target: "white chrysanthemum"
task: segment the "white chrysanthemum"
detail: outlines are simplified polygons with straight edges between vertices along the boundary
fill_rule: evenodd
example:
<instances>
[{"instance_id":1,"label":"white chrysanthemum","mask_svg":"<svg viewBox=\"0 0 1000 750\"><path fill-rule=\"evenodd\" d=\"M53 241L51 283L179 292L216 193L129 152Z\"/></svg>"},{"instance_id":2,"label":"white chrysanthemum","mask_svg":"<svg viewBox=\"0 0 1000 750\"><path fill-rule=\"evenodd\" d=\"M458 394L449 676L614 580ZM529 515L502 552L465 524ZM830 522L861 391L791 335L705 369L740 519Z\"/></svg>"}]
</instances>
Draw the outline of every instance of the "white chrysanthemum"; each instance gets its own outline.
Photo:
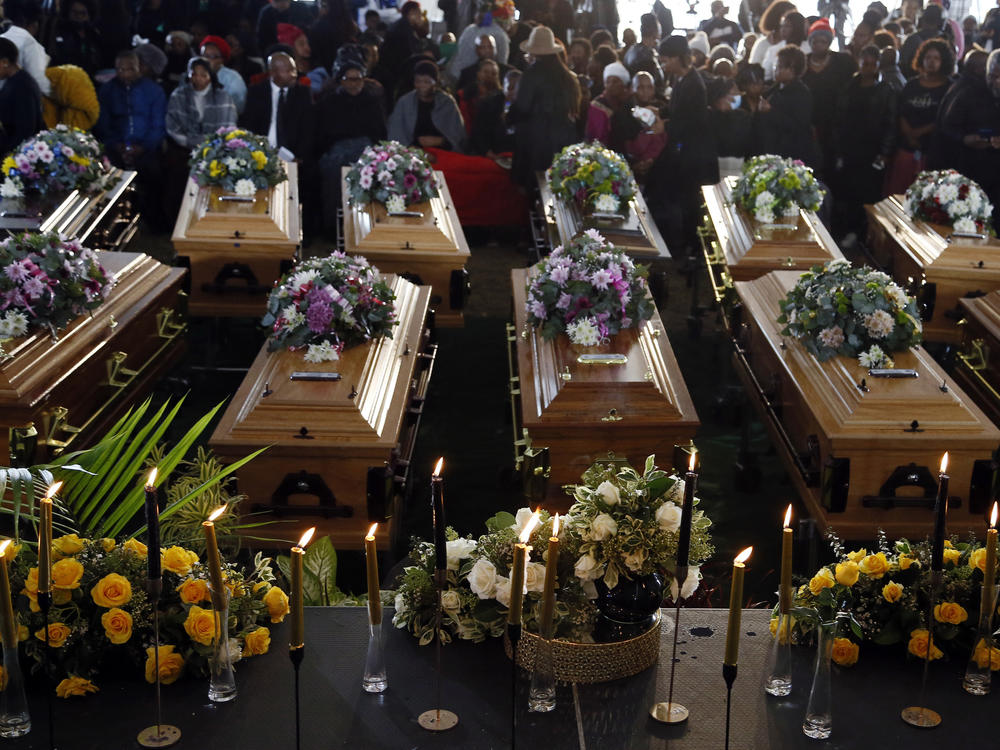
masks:
<instances>
[{"instance_id":1,"label":"white chrysanthemum","mask_svg":"<svg viewBox=\"0 0 1000 750\"><path fill-rule=\"evenodd\" d=\"M611 194L602 194L597 199L595 203L596 209L600 212L610 213L618 210L619 204L619 199Z\"/></svg>"},{"instance_id":2,"label":"white chrysanthemum","mask_svg":"<svg viewBox=\"0 0 1000 750\"><path fill-rule=\"evenodd\" d=\"M937 188L936 192L936 196L942 205L946 205L958 198L958 187L955 185L950 183L946 183Z\"/></svg>"},{"instance_id":3,"label":"white chrysanthemum","mask_svg":"<svg viewBox=\"0 0 1000 750\"><path fill-rule=\"evenodd\" d=\"M828 262L826 265L826 271L834 271L839 270L843 268L851 268L851 263L849 260L842 258Z\"/></svg>"},{"instance_id":4,"label":"white chrysanthemum","mask_svg":"<svg viewBox=\"0 0 1000 750\"><path fill-rule=\"evenodd\" d=\"M863 322L870 335L875 338L883 338L891 334L895 324L894 318L887 312L883 310L877 310L864 317Z\"/></svg>"},{"instance_id":5,"label":"white chrysanthemum","mask_svg":"<svg viewBox=\"0 0 1000 750\"><path fill-rule=\"evenodd\" d=\"M955 232L964 233L977 233L977 228L975 222L970 216L963 216L963 217L954 221L953 228Z\"/></svg>"},{"instance_id":6,"label":"white chrysanthemum","mask_svg":"<svg viewBox=\"0 0 1000 750\"><path fill-rule=\"evenodd\" d=\"M968 201L959 199L953 202L948 208L949 215L953 217L963 217L970 213Z\"/></svg>"},{"instance_id":7,"label":"white chrysanthemum","mask_svg":"<svg viewBox=\"0 0 1000 750\"><path fill-rule=\"evenodd\" d=\"M319 277L319 271L315 270L305 270L294 273L291 278L291 285L295 290L300 288L309 282Z\"/></svg>"},{"instance_id":8,"label":"white chrysanthemum","mask_svg":"<svg viewBox=\"0 0 1000 750\"><path fill-rule=\"evenodd\" d=\"M237 195L244 196L253 196L257 190L256 186L252 180L243 178L236 182L234 189Z\"/></svg>"},{"instance_id":9,"label":"white chrysanthemum","mask_svg":"<svg viewBox=\"0 0 1000 750\"><path fill-rule=\"evenodd\" d=\"M883 350L878 345L873 345L870 349L861 353L858 358L860 366L868 368L892 367L892 360L888 358Z\"/></svg>"},{"instance_id":10,"label":"white chrysanthemum","mask_svg":"<svg viewBox=\"0 0 1000 750\"><path fill-rule=\"evenodd\" d=\"M405 211L406 207L405 199L401 195L395 194L390 196L386 202L386 208L389 213L397 213Z\"/></svg>"},{"instance_id":11,"label":"white chrysanthemum","mask_svg":"<svg viewBox=\"0 0 1000 750\"><path fill-rule=\"evenodd\" d=\"M769 209L755 210L755 219L759 222L766 224L774 223L774 213Z\"/></svg>"},{"instance_id":12,"label":"white chrysanthemum","mask_svg":"<svg viewBox=\"0 0 1000 750\"><path fill-rule=\"evenodd\" d=\"M843 330L838 326L833 326L820 331L817 337L819 341L823 346L835 349L839 348L843 344L844 340Z\"/></svg>"},{"instance_id":13,"label":"white chrysanthemum","mask_svg":"<svg viewBox=\"0 0 1000 750\"><path fill-rule=\"evenodd\" d=\"M19 311L13 310L7 312L3 319L9 332L9 337L19 337L25 335L28 329L28 319L26 315Z\"/></svg>"},{"instance_id":14,"label":"white chrysanthemum","mask_svg":"<svg viewBox=\"0 0 1000 750\"><path fill-rule=\"evenodd\" d=\"M7 198L17 198L23 196L23 191L18 180L10 178L6 178L0 187L0 197Z\"/></svg>"},{"instance_id":15,"label":"white chrysanthemum","mask_svg":"<svg viewBox=\"0 0 1000 750\"><path fill-rule=\"evenodd\" d=\"M908 297L903 289L894 283L891 283L886 286L885 291L887 298L896 306L900 308L905 307L908 302Z\"/></svg>"},{"instance_id":16,"label":"white chrysanthemum","mask_svg":"<svg viewBox=\"0 0 1000 750\"><path fill-rule=\"evenodd\" d=\"M318 363L328 361L335 361L339 359L339 354L336 349L327 339L319 344L310 344L304 357L307 362Z\"/></svg>"},{"instance_id":17,"label":"white chrysanthemum","mask_svg":"<svg viewBox=\"0 0 1000 750\"><path fill-rule=\"evenodd\" d=\"M567 326L567 333L572 343L583 346L596 346L600 341L600 332L593 318L589 317L582 317L575 320Z\"/></svg>"},{"instance_id":18,"label":"white chrysanthemum","mask_svg":"<svg viewBox=\"0 0 1000 750\"><path fill-rule=\"evenodd\" d=\"M786 217L794 217L798 216L799 212L799 205L793 203L788 206L782 210L782 215Z\"/></svg>"},{"instance_id":19,"label":"white chrysanthemum","mask_svg":"<svg viewBox=\"0 0 1000 750\"><path fill-rule=\"evenodd\" d=\"M764 190L759 194L755 200L755 205L757 209L770 206L775 200L774 196L770 191Z\"/></svg>"}]
</instances>

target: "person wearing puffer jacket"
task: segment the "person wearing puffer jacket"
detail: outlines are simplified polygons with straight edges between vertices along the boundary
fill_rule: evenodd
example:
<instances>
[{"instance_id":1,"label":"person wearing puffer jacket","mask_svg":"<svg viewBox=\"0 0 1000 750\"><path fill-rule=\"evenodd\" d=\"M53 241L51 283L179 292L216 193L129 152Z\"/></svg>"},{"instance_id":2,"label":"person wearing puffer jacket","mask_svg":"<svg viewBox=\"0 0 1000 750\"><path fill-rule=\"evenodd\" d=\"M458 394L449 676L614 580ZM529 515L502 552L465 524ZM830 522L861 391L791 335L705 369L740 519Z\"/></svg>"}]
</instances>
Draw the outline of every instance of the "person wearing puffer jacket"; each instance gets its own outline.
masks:
<instances>
[{"instance_id":1,"label":"person wearing puffer jacket","mask_svg":"<svg viewBox=\"0 0 1000 750\"><path fill-rule=\"evenodd\" d=\"M86 71L75 65L67 64L46 68L46 74L51 86L50 93L42 98L43 118L47 128L62 124L88 131L92 129L98 120L100 108L95 87Z\"/></svg>"}]
</instances>

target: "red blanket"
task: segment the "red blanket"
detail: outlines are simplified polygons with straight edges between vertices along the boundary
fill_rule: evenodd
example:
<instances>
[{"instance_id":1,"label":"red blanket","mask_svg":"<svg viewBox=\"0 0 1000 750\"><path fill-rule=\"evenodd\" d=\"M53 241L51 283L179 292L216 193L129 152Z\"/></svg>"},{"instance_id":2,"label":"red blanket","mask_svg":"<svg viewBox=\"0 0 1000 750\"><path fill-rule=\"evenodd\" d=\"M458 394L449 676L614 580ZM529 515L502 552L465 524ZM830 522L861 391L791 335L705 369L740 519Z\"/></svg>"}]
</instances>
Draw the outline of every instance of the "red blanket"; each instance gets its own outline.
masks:
<instances>
[{"instance_id":1,"label":"red blanket","mask_svg":"<svg viewBox=\"0 0 1000 750\"><path fill-rule=\"evenodd\" d=\"M489 158L477 156L469 156L435 148L426 149L436 168L444 173L460 222L464 226L505 226L526 224L528 220L528 200L511 182L510 171L502 168Z\"/></svg>"}]
</instances>

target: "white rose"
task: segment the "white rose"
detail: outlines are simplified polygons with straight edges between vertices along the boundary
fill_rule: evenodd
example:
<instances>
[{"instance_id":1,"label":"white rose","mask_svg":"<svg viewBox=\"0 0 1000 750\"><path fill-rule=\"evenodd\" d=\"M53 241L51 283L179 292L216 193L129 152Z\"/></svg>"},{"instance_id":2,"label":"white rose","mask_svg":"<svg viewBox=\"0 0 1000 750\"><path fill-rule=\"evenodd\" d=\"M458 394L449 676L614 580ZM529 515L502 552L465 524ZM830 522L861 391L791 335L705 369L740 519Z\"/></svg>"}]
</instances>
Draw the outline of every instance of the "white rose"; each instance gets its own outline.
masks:
<instances>
[{"instance_id":1,"label":"white rose","mask_svg":"<svg viewBox=\"0 0 1000 750\"><path fill-rule=\"evenodd\" d=\"M601 513L591 522L591 530L592 538L597 541L602 541L617 533L617 523L609 514Z\"/></svg>"},{"instance_id":2,"label":"white rose","mask_svg":"<svg viewBox=\"0 0 1000 750\"><path fill-rule=\"evenodd\" d=\"M510 607L511 583L509 578L501 576L497 576L495 580L495 599L502 605L506 607Z\"/></svg>"},{"instance_id":3,"label":"white rose","mask_svg":"<svg viewBox=\"0 0 1000 750\"><path fill-rule=\"evenodd\" d=\"M638 548L633 552L626 555L624 561L628 568L633 571L639 571L646 559L646 550L642 548Z\"/></svg>"},{"instance_id":4,"label":"white rose","mask_svg":"<svg viewBox=\"0 0 1000 750\"><path fill-rule=\"evenodd\" d=\"M469 558L476 549L477 544L476 540L460 538L458 539L446 542L447 558L447 567L451 570L458 570L461 560Z\"/></svg>"},{"instance_id":5,"label":"white rose","mask_svg":"<svg viewBox=\"0 0 1000 750\"><path fill-rule=\"evenodd\" d=\"M401 613L405 611L405 601L403 595L400 593L396 593L394 600L394 607L397 614Z\"/></svg>"},{"instance_id":6,"label":"white rose","mask_svg":"<svg viewBox=\"0 0 1000 750\"><path fill-rule=\"evenodd\" d=\"M523 530L533 515L533 511L529 508L520 508L515 515L515 522L514 527L515 534L520 535Z\"/></svg>"},{"instance_id":7,"label":"white rose","mask_svg":"<svg viewBox=\"0 0 1000 750\"><path fill-rule=\"evenodd\" d=\"M480 599L489 599L494 598L496 594L497 580L496 568L492 563L484 558L481 558L475 563L468 576L468 580L471 591L477 595Z\"/></svg>"},{"instance_id":8,"label":"white rose","mask_svg":"<svg viewBox=\"0 0 1000 750\"><path fill-rule=\"evenodd\" d=\"M681 592L681 598L687 599L695 592L698 587L700 580L700 570L699 566L690 566ZM670 583L671 591L671 596L675 602L678 596L677 578L672 578Z\"/></svg>"},{"instance_id":9,"label":"white rose","mask_svg":"<svg viewBox=\"0 0 1000 750\"><path fill-rule=\"evenodd\" d=\"M682 509L672 502L665 502L655 511L655 519L662 530L669 532L677 532L680 527L682 513Z\"/></svg>"},{"instance_id":10,"label":"white rose","mask_svg":"<svg viewBox=\"0 0 1000 750\"><path fill-rule=\"evenodd\" d=\"M461 600L457 591L453 590L447 590L442 593L441 600L442 608L447 611L452 612L457 611L461 605Z\"/></svg>"},{"instance_id":11,"label":"white rose","mask_svg":"<svg viewBox=\"0 0 1000 750\"><path fill-rule=\"evenodd\" d=\"M538 563L528 562L525 567L525 587L527 591L542 592L544 588L545 570L545 565Z\"/></svg>"},{"instance_id":12,"label":"white rose","mask_svg":"<svg viewBox=\"0 0 1000 750\"><path fill-rule=\"evenodd\" d=\"M614 484L606 480L597 487L597 491L607 505L613 506L620 502L620 496L618 488Z\"/></svg>"},{"instance_id":13,"label":"white rose","mask_svg":"<svg viewBox=\"0 0 1000 750\"><path fill-rule=\"evenodd\" d=\"M574 568L574 573L576 577L584 581L590 581L595 580L600 577L602 573L596 559L591 554L584 554L577 561Z\"/></svg>"}]
</instances>

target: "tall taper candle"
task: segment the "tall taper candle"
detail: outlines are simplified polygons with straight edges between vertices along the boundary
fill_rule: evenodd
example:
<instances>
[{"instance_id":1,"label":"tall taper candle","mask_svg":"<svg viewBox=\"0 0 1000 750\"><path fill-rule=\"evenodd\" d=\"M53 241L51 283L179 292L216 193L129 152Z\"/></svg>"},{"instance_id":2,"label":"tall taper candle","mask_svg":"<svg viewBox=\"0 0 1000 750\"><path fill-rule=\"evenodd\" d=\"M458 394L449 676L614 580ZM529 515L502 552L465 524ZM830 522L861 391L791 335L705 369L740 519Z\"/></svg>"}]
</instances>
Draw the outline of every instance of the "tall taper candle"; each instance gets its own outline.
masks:
<instances>
[{"instance_id":1,"label":"tall taper candle","mask_svg":"<svg viewBox=\"0 0 1000 750\"><path fill-rule=\"evenodd\" d=\"M159 513L156 488L157 468L152 468L144 488L145 496L145 511L147 527L147 579L155 580L162 578L161 559L161 550L159 518Z\"/></svg>"},{"instance_id":2,"label":"tall taper candle","mask_svg":"<svg viewBox=\"0 0 1000 750\"><path fill-rule=\"evenodd\" d=\"M0 544L0 612L2 612L3 621L0 625L0 634L4 648L17 648L17 626L13 609L7 559L6 555L13 542L9 539Z\"/></svg>"},{"instance_id":3,"label":"tall taper candle","mask_svg":"<svg viewBox=\"0 0 1000 750\"><path fill-rule=\"evenodd\" d=\"M213 609L218 612L222 611L225 605L224 582L221 565L221 560L217 544L217 539L214 525L214 521L225 512L227 505L223 505L216 509L203 524L203 528L206 539L206 561L209 571L209 576Z\"/></svg>"},{"instance_id":4,"label":"tall taper candle","mask_svg":"<svg viewBox=\"0 0 1000 750\"><path fill-rule=\"evenodd\" d=\"M38 592L51 592L51 559L53 504L52 499L61 486L63 482L56 482L48 488L46 494L40 502L39 507L40 513L38 559Z\"/></svg>"},{"instance_id":5,"label":"tall taper candle","mask_svg":"<svg viewBox=\"0 0 1000 750\"><path fill-rule=\"evenodd\" d=\"M297 546L292 548L290 557L291 567L291 627L289 647L294 650L304 645L304 609L303 586L303 562L305 550L315 531L315 527L311 527L302 536Z\"/></svg>"},{"instance_id":6,"label":"tall taper candle","mask_svg":"<svg viewBox=\"0 0 1000 750\"><path fill-rule=\"evenodd\" d=\"M510 605L508 615L508 625L520 625L522 616L523 594L525 575L525 569L528 553L528 547L527 543L530 538L531 533L538 521L539 512L535 511L519 536L519 542L515 546L510 581Z\"/></svg>"},{"instance_id":7,"label":"tall taper candle","mask_svg":"<svg viewBox=\"0 0 1000 750\"><path fill-rule=\"evenodd\" d=\"M935 521L932 550L931 567L932 571L943 571L943 555L947 513L948 509L948 491L949 477L946 473L948 462L948 452L943 455L940 467L939 484L935 507Z\"/></svg>"},{"instance_id":8,"label":"tall taper candle","mask_svg":"<svg viewBox=\"0 0 1000 750\"><path fill-rule=\"evenodd\" d=\"M371 625L380 625L382 621L382 609L380 597L380 582L378 568L376 540L375 535L378 524L376 523L371 526L365 539L365 541L369 620Z\"/></svg>"},{"instance_id":9,"label":"tall taper candle","mask_svg":"<svg viewBox=\"0 0 1000 750\"><path fill-rule=\"evenodd\" d=\"M736 666L738 662L738 657L740 634L745 562L750 556L753 548L748 546L734 559L731 588L730 605L725 650L724 664L730 666Z\"/></svg>"},{"instance_id":10,"label":"tall taper candle","mask_svg":"<svg viewBox=\"0 0 1000 750\"><path fill-rule=\"evenodd\" d=\"M434 528L435 554L436 570L442 571L447 569L446 527L443 497L443 478L441 474L443 467L443 457L440 457L436 465L431 480L432 519Z\"/></svg>"},{"instance_id":11,"label":"tall taper candle","mask_svg":"<svg viewBox=\"0 0 1000 750\"><path fill-rule=\"evenodd\" d=\"M982 602L982 611L988 613L992 616L995 604L993 600L997 566L997 542L998 536L996 525L998 518L998 505L996 501L992 509L990 525L986 538L986 551L984 569L984 577Z\"/></svg>"},{"instance_id":12,"label":"tall taper candle","mask_svg":"<svg viewBox=\"0 0 1000 750\"><path fill-rule=\"evenodd\" d=\"M792 588L791 584L793 561L793 532L790 526L792 509L793 505L789 504L785 515L782 534L782 552L779 597L779 613L783 615L789 614L792 596Z\"/></svg>"},{"instance_id":13,"label":"tall taper candle","mask_svg":"<svg viewBox=\"0 0 1000 750\"><path fill-rule=\"evenodd\" d=\"M693 501L697 484L698 474L694 470L697 453L690 454L688 471L685 475L685 484L680 525L678 532L678 538L676 564L683 567L689 565L691 531L693 511Z\"/></svg>"},{"instance_id":14,"label":"tall taper candle","mask_svg":"<svg viewBox=\"0 0 1000 750\"><path fill-rule=\"evenodd\" d=\"M543 592L543 597L540 624L540 635L544 638L550 638L553 618L555 596L554 591L557 579L557 569L559 554L559 517L557 513L553 521L552 531L549 541Z\"/></svg>"}]
</instances>

